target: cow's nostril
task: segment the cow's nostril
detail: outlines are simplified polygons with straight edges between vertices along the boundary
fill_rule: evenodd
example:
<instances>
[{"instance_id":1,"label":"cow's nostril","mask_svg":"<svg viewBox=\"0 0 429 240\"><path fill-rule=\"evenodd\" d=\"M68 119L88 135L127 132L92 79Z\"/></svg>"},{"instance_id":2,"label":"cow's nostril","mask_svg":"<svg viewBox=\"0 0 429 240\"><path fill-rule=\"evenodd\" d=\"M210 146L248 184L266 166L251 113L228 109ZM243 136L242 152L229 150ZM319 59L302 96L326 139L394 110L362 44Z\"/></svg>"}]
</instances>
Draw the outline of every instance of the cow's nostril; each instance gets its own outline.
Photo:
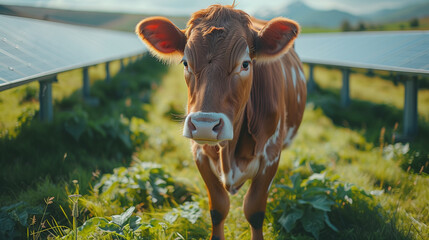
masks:
<instances>
[{"instance_id":1,"label":"cow's nostril","mask_svg":"<svg viewBox=\"0 0 429 240\"><path fill-rule=\"evenodd\" d=\"M222 119L219 119L219 120L218 124L215 125L212 130L217 133L219 133L222 129L224 124Z\"/></svg>"},{"instance_id":2,"label":"cow's nostril","mask_svg":"<svg viewBox=\"0 0 429 240\"><path fill-rule=\"evenodd\" d=\"M196 127L192 121L193 120L189 120L188 123L188 127L191 132L197 129L196 128Z\"/></svg>"}]
</instances>

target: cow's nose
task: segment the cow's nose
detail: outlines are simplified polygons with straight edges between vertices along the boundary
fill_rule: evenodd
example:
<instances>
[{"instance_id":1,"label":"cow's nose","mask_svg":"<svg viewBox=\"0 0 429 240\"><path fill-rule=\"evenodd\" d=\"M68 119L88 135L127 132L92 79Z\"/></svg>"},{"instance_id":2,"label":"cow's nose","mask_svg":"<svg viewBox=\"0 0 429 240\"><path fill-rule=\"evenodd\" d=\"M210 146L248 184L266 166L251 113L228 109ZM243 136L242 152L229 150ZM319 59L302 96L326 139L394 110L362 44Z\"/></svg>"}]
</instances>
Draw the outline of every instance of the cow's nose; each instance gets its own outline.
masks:
<instances>
[{"instance_id":1,"label":"cow's nose","mask_svg":"<svg viewBox=\"0 0 429 240\"><path fill-rule=\"evenodd\" d=\"M215 144L221 141L228 140L232 140L232 126L230 126L229 120L224 114L218 113L209 113L197 112L189 114L185 121L184 132L184 136L192 139L199 143L204 144ZM229 126L231 127L225 127L225 125Z\"/></svg>"},{"instance_id":2,"label":"cow's nose","mask_svg":"<svg viewBox=\"0 0 429 240\"><path fill-rule=\"evenodd\" d=\"M215 141L218 139L218 135L221 131L223 126L223 122L221 118L211 119L212 118L202 117L191 117L189 122L188 123L192 134L192 138L195 139L204 140Z\"/></svg>"}]
</instances>

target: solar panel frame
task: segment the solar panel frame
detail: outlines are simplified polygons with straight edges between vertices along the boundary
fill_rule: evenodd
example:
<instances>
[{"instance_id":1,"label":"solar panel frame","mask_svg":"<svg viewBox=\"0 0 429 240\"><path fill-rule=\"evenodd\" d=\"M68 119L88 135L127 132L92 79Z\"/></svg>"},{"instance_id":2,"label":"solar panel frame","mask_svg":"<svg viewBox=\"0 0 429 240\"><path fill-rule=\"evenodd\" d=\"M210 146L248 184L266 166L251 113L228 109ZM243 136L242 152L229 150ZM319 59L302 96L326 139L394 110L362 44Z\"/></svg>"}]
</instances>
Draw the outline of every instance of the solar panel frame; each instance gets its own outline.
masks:
<instances>
[{"instance_id":1,"label":"solar panel frame","mask_svg":"<svg viewBox=\"0 0 429 240\"><path fill-rule=\"evenodd\" d=\"M139 55L143 54L147 50L134 33L115 31L103 29L72 25L4 15L0 15L0 91L15 87L33 81L50 78L59 73L71 70Z\"/></svg>"},{"instance_id":2,"label":"solar panel frame","mask_svg":"<svg viewBox=\"0 0 429 240\"><path fill-rule=\"evenodd\" d=\"M425 75L429 74L429 31L389 31L387 32L362 32L340 33L331 33L301 34L296 41L295 47L298 54L304 63L320 65L327 65L348 68L358 68L398 72L406 74L421 74Z\"/></svg>"}]
</instances>

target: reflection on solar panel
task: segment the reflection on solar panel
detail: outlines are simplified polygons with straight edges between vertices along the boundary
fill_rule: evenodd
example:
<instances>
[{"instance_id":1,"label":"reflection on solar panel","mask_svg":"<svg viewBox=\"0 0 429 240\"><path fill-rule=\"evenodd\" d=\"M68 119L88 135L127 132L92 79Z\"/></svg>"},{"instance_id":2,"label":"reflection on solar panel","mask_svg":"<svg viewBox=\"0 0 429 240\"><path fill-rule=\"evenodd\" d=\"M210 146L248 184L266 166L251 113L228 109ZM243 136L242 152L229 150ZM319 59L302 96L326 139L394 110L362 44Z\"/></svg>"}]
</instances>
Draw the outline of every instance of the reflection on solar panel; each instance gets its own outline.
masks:
<instances>
[{"instance_id":1,"label":"reflection on solar panel","mask_svg":"<svg viewBox=\"0 0 429 240\"><path fill-rule=\"evenodd\" d=\"M350 67L363 68L411 73L418 73L429 74L429 31L405 31L403 32L375 32L315 34L304 34L300 35L296 42L296 49L302 61L306 63L323 64L344 67Z\"/></svg>"},{"instance_id":2,"label":"reflection on solar panel","mask_svg":"<svg viewBox=\"0 0 429 240\"><path fill-rule=\"evenodd\" d=\"M69 25L38 20L0 15L0 91L48 76L52 76L58 73L74 69L123 58L139 55L145 51L144 46L134 33L128 33L85 27Z\"/></svg>"}]
</instances>

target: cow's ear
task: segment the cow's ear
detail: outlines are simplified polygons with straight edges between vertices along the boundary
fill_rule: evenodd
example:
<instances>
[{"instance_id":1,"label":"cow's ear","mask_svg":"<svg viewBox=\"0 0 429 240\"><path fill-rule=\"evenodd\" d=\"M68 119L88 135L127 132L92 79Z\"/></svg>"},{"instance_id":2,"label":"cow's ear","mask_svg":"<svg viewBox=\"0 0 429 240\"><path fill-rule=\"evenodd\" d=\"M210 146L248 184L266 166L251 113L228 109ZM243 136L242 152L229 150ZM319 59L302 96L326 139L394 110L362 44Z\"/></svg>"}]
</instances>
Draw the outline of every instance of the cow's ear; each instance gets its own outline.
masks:
<instances>
[{"instance_id":1,"label":"cow's ear","mask_svg":"<svg viewBox=\"0 0 429 240\"><path fill-rule=\"evenodd\" d=\"M186 38L185 34L170 21L166 18L160 17L152 17L142 20L136 27L136 32L141 39L148 47L152 54L153 54L162 60L170 62L180 60L183 56L186 43Z\"/></svg>"},{"instance_id":2,"label":"cow's ear","mask_svg":"<svg viewBox=\"0 0 429 240\"><path fill-rule=\"evenodd\" d=\"M283 54L287 52L292 45L298 34L300 30L299 26L296 22L289 19L279 17L272 20L266 23L264 27L256 34L255 45L256 56L258 60L267 61L275 60Z\"/></svg>"}]
</instances>

